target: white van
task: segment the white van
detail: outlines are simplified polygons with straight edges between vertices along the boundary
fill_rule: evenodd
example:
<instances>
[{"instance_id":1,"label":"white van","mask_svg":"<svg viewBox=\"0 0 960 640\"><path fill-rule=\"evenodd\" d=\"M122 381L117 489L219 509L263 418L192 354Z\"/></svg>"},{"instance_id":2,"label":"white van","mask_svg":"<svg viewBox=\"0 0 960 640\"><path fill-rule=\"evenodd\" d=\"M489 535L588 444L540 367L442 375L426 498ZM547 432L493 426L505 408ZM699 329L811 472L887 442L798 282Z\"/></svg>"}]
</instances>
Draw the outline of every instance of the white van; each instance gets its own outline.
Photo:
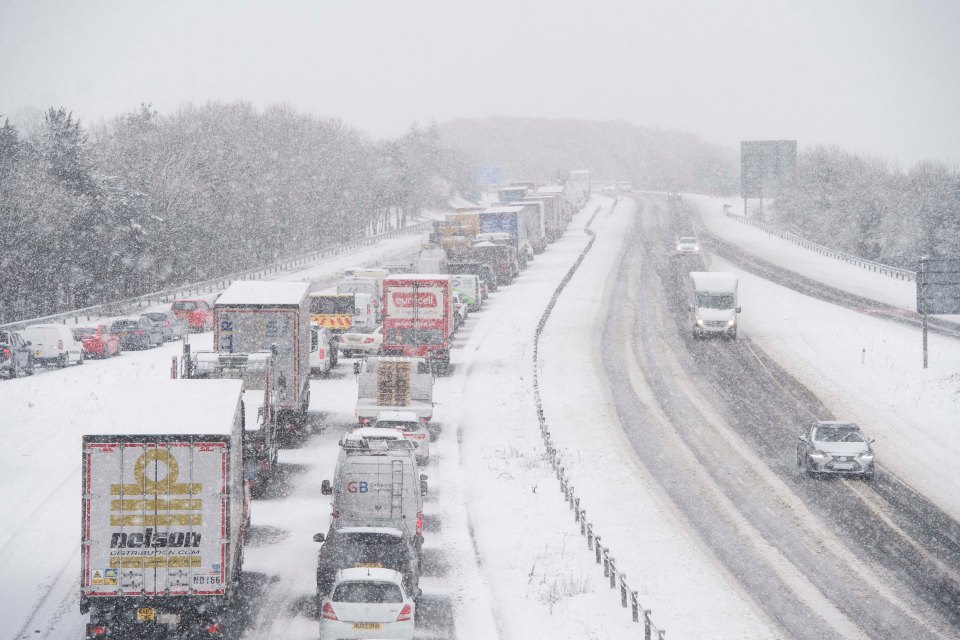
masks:
<instances>
[{"instance_id":1,"label":"white van","mask_svg":"<svg viewBox=\"0 0 960 640\"><path fill-rule=\"evenodd\" d=\"M337 342L330 329L319 326L316 322L311 322L310 332L311 340L310 356L309 361L311 374L325 374L337 366Z\"/></svg>"},{"instance_id":2,"label":"white van","mask_svg":"<svg viewBox=\"0 0 960 640\"><path fill-rule=\"evenodd\" d=\"M57 324L40 324L26 327L21 333L25 340L30 341L34 356L34 361L41 364L55 364L60 367L64 367L71 363L82 364L84 360L82 343L75 338L71 330L67 325Z\"/></svg>"},{"instance_id":3,"label":"white van","mask_svg":"<svg viewBox=\"0 0 960 640\"><path fill-rule=\"evenodd\" d=\"M391 526L403 528L412 536L423 537L423 496L427 493L426 476L419 474L413 452L414 445L397 430L364 428L356 430L343 438L333 481L324 480L321 487L322 495L332 495L331 525L335 526L338 521L367 526Z\"/></svg>"},{"instance_id":4,"label":"white van","mask_svg":"<svg viewBox=\"0 0 960 640\"><path fill-rule=\"evenodd\" d=\"M728 272L689 272L690 288L690 306L693 338L701 338L710 334L719 335L732 339L737 337L737 315L741 310L738 301L738 280L735 274Z\"/></svg>"}]
</instances>

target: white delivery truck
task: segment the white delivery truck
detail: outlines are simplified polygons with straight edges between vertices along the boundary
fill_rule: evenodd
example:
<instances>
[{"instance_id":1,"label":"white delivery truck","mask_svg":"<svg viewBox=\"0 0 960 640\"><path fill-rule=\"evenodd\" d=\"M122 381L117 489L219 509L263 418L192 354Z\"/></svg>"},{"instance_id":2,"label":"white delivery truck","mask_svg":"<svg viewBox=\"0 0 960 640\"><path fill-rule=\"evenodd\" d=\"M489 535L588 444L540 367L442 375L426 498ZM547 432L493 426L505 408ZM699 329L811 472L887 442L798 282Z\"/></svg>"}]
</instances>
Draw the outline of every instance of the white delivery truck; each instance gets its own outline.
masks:
<instances>
[{"instance_id":1,"label":"white delivery truck","mask_svg":"<svg viewBox=\"0 0 960 640\"><path fill-rule=\"evenodd\" d=\"M336 294L368 294L374 310L374 323L380 323L382 315L382 284L385 276L380 276L378 272L371 275L343 275L338 281ZM372 270L367 270L361 273L368 273ZM382 268L380 271L385 272Z\"/></svg>"},{"instance_id":2,"label":"white delivery truck","mask_svg":"<svg viewBox=\"0 0 960 640\"><path fill-rule=\"evenodd\" d=\"M433 402L434 373L427 358L418 357L377 356L366 358L354 364L358 385L358 398L356 408L357 421L360 426L371 424L382 411L401 410L414 412L425 425L432 417L434 403Z\"/></svg>"},{"instance_id":3,"label":"white delivery truck","mask_svg":"<svg viewBox=\"0 0 960 640\"><path fill-rule=\"evenodd\" d=\"M689 272L690 288L690 307L693 336L698 339L712 333L730 338L735 338L737 334L737 314L741 311L738 301L738 280L735 274L728 272Z\"/></svg>"},{"instance_id":4,"label":"white delivery truck","mask_svg":"<svg viewBox=\"0 0 960 640\"><path fill-rule=\"evenodd\" d=\"M86 638L122 638L193 635L219 636L228 632L230 607L240 583L244 541L249 521L249 499L244 479L242 404L241 380L160 380L120 383L102 388L88 398L81 419L90 422L82 439L82 518L80 610L89 614Z\"/></svg>"},{"instance_id":5,"label":"white delivery truck","mask_svg":"<svg viewBox=\"0 0 960 640\"><path fill-rule=\"evenodd\" d=\"M214 348L221 353L249 353L267 351L273 353L274 387L277 393L277 421L281 429L290 432L300 431L305 424L309 403L310 353L309 282L284 282L236 281L231 284L216 301L214 307Z\"/></svg>"}]
</instances>

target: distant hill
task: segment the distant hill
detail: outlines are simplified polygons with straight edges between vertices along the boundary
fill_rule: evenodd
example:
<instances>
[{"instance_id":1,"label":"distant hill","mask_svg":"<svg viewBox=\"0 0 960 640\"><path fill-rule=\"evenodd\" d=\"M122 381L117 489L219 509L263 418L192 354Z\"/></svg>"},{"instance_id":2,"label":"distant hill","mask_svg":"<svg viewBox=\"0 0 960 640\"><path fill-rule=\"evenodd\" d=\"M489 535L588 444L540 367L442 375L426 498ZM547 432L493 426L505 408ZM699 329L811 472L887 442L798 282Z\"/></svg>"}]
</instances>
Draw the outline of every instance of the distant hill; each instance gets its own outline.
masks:
<instances>
[{"instance_id":1,"label":"distant hill","mask_svg":"<svg viewBox=\"0 0 960 640\"><path fill-rule=\"evenodd\" d=\"M439 125L443 146L461 151L478 167L501 167L503 182L528 179L556 180L573 169L590 169L594 178L631 182L636 189L691 191L703 193L732 193L738 189L738 154L736 150L709 143L692 134L682 132L638 127L622 121L604 121L494 117L485 119L458 119Z\"/></svg>"}]
</instances>

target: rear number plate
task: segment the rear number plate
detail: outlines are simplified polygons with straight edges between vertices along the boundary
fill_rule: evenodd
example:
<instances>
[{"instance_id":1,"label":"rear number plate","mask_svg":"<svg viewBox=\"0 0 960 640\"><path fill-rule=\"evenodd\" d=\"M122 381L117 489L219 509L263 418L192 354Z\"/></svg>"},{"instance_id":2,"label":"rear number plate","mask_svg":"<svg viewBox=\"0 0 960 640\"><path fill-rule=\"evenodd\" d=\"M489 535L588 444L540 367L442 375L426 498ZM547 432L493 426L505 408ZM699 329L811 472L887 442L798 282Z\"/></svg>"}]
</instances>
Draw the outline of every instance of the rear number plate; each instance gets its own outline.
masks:
<instances>
[{"instance_id":1,"label":"rear number plate","mask_svg":"<svg viewBox=\"0 0 960 640\"><path fill-rule=\"evenodd\" d=\"M381 630L381 623L363 622L354 622L353 625L353 629L362 630Z\"/></svg>"},{"instance_id":2,"label":"rear number plate","mask_svg":"<svg viewBox=\"0 0 960 640\"><path fill-rule=\"evenodd\" d=\"M152 608L139 608L137 611L137 622L151 622L155 621L155 610Z\"/></svg>"}]
</instances>

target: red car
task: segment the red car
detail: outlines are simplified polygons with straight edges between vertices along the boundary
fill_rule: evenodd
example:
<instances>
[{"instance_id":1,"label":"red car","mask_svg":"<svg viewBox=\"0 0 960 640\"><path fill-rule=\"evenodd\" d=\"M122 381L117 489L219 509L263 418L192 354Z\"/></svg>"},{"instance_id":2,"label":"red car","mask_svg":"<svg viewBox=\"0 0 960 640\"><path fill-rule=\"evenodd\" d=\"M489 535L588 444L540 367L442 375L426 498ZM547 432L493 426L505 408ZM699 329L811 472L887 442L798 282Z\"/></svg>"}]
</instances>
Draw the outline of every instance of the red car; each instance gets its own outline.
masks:
<instances>
[{"instance_id":1,"label":"red car","mask_svg":"<svg viewBox=\"0 0 960 640\"><path fill-rule=\"evenodd\" d=\"M99 324L98 325L74 327L71 328L74 337L82 343L84 354L91 357L105 358L118 355L121 351L120 339L117 335L110 333L107 325Z\"/></svg>"},{"instance_id":2,"label":"red car","mask_svg":"<svg viewBox=\"0 0 960 640\"><path fill-rule=\"evenodd\" d=\"M208 331L213 329L213 311L211 306L206 300L198 299L193 299L189 300L177 300L172 303L171 310L176 317L186 321L190 331L197 332Z\"/></svg>"}]
</instances>

